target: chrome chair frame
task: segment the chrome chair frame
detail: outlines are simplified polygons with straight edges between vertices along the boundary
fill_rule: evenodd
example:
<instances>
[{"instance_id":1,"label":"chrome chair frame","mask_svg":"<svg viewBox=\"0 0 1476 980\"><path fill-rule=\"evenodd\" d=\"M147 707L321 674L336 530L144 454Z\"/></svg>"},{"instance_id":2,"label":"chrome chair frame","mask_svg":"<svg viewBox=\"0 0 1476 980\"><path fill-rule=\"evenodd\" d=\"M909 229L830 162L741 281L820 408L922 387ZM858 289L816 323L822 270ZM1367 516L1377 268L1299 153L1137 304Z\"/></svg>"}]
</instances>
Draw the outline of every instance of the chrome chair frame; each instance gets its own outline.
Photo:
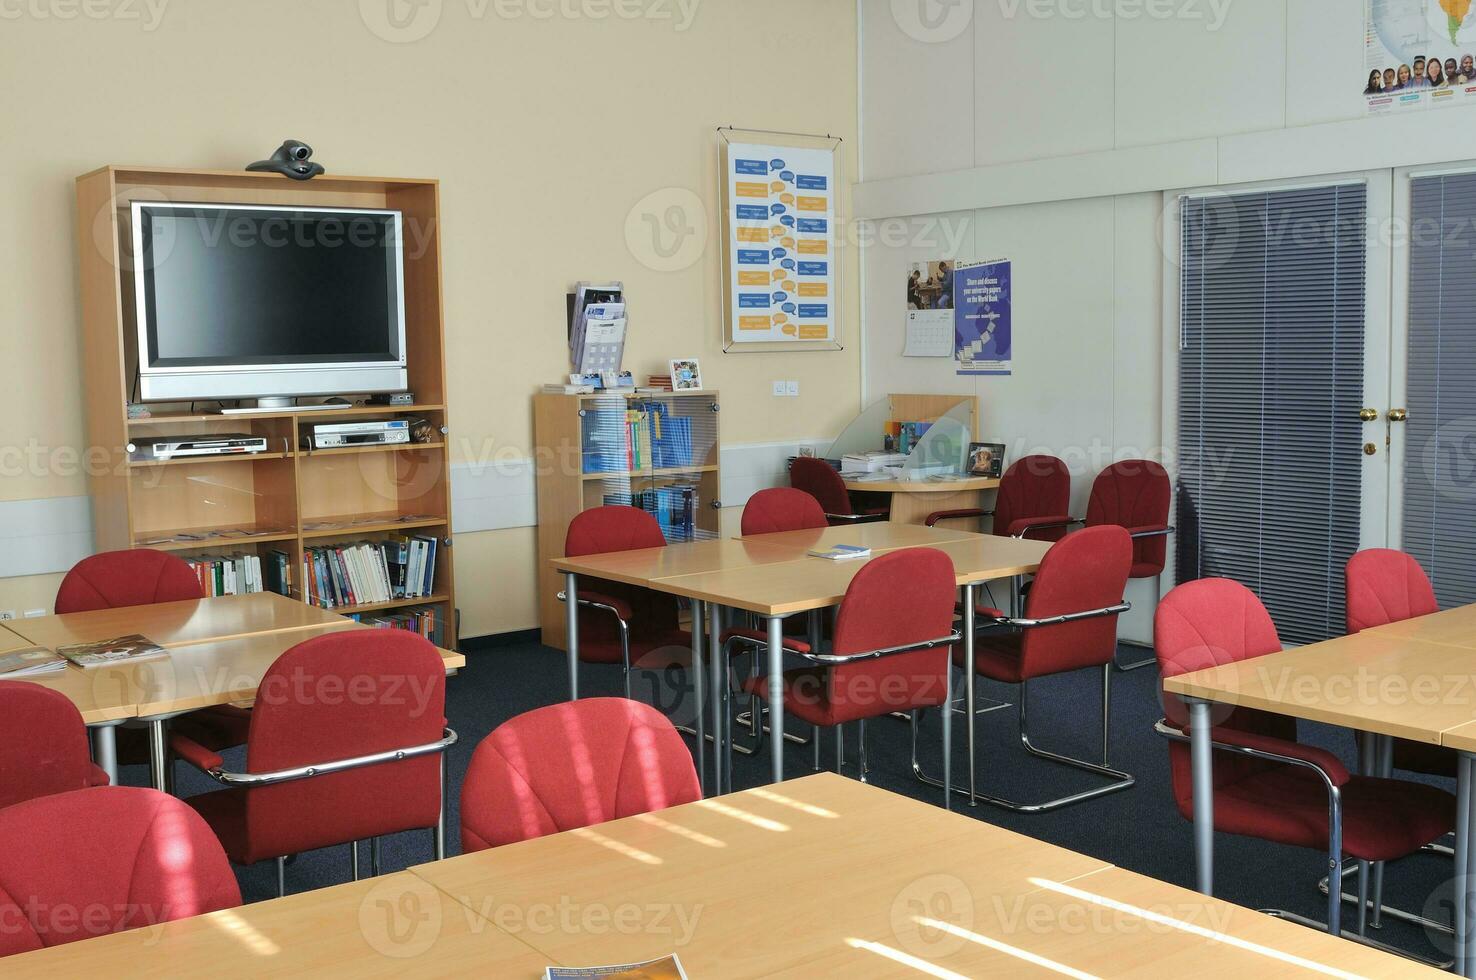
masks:
<instances>
[{"instance_id":1,"label":"chrome chair frame","mask_svg":"<svg viewBox=\"0 0 1476 980\"><path fill-rule=\"evenodd\" d=\"M1019 803L1006 798L962 790L972 802L976 800L1016 812L1043 813L1129 788L1135 784L1134 775L1109 767L1111 686L1112 666L1110 662L1103 665L1102 710L1102 760L1100 764L1053 752L1036 746L1030 739L1027 706L1028 681L1020 683L1018 732L1022 745L1028 753L1043 759L1111 779L1108 784L1039 803ZM989 622L1026 629L1117 615L1131 608L1130 602L1123 600L1110 606L1040 618L994 617ZM912 751L912 765L915 777L926 785L941 786L941 782L924 771L917 756L916 733L914 728Z\"/></svg>"},{"instance_id":2,"label":"chrome chair frame","mask_svg":"<svg viewBox=\"0 0 1476 980\"><path fill-rule=\"evenodd\" d=\"M249 788L273 785L434 754L440 755L441 804L436 826L432 828L435 860L445 858L445 830L448 785L445 753L458 741L458 734L449 727L444 729L442 738L434 742L360 756L262 773L242 773L229 771L220 766L200 770L207 776L224 786ZM289 855L275 857L278 897L286 895L285 870ZM373 875L378 876L380 865L380 843L377 837L371 839L371 864ZM359 862L358 841L351 841L350 846L352 880L359 881Z\"/></svg>"},{"instance_id":3,"label":"chrome chair frame","mask_svg":"<svg viewBox=\"0 0 1476 980\"><path fill-rule=\"evenodd\" d=\"M627 699L632 699L632 689L629 632L629 624L614 606L588 599L576 597L576 606L599 610L609 613L615 620L618 625L621 643L624 695ZM557 594L558 601L568 603L567 590L560 590Z\"/></svg>"},{"instance_id":4,"label":"chrome chair frame","mask_svg":"<svg viewBox=\"0 0 1476 980\"><path fill-rule=\"evenodd\" d=\"M787 650L794 656L824 666L834 666L915 651L955 645L962 641L962 634L954 629L948 636L895 647L883 648L843 655ZM944 722L943 757L945 773L951 773L951 711L947 710L952 705L951 670L950 664L944 671ZM732 748L732 711L727 707L732 685L731 673L725 670L726 681L722 695L723 710L721 723L725 727L724 752ZM866 783L869 770L866 749L866 719L859 719L858 773L861 782ZM736 644L748 645L759 651L767 644L747 636L731 636L721 647L725 664L731 663L732 647ZM820 725L812 725L813 770L820 771ZM844 723L836 725L837 771L844 765L843 733ZM728 763L724 768L726 780L720 792L732 792L732 764L730 754ZM951 809L952 781L936 784L945 789L944 808ZM914 758L919 713L912 711Z\"/></svg>"}]
</instances>

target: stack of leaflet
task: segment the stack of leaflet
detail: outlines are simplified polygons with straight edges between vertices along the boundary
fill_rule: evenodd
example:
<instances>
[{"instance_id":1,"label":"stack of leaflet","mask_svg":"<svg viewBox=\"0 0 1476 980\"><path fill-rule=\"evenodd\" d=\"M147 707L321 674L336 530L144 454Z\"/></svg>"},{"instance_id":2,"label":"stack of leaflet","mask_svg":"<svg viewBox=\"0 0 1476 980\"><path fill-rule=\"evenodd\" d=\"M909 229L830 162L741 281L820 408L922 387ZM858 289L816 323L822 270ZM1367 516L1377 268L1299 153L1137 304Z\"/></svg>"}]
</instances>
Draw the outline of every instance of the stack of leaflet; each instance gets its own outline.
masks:
<instances>
[{"instance_id":1,"label":"stack of leaflet","mask_svg":"<svg viewBox=\"0 0 1476 980\"><path fill-rule=\"evenodd\" d=\"M581 282L576 285L571 314L569 341L573 368L580 375L618 373L623 356L626 324L626 311L621 283L598 284Z\"/></svg>"},{"instance_id":2,"label":"stack of leaflet","mask_svg":"<svg viewBox=\"0 0 1476 980\"><path fill-rule=\"evenodd\" d=\"M888 467L897 467L906 463L908 457L904 454L874 451L861 453L845 454L841 460L841 471L846 474L864 474L882 472Z\"/></svg>"}]
</instances>

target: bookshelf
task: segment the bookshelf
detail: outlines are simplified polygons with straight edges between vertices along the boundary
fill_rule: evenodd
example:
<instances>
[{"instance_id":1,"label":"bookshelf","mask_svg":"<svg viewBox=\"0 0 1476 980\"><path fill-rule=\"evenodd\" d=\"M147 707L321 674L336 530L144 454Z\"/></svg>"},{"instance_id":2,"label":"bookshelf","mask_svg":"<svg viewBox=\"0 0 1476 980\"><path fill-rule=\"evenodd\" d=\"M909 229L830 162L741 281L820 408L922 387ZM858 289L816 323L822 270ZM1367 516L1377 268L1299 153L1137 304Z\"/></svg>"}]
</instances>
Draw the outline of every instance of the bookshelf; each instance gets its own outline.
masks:
<instances>
[{"instance_id":1,"label":"bookshelf","mask_svg":"<svg viewBox=\"0 0 1476 980\"><path fill-rule=\"evenodd\" d=\"M550 567L549 560L563 556L568 525L580 511L607 503L640 506L657 516L669 543L718 537L720 514L720 404L717 390L647 394L567 394L541 393L534 396L535 451L537 462L539 612L544 644L562 649L565 643L565 620L558 596L563 578Z\"/></svg>"},{"instance_id":2,"label":"bookshelf","mask_svg":"<svg viewBox=\"0 0 1476 980\"><path fill-rule=\"evenodd\" d=\"M386 543L396 536L431 538L435 541L431 594L331 607L338 613L379 617L407 616L428 611L442 647L455 647L456 604L453 574L439 231L439 190L435 180L326 175L302 183L273 174L107 166L76 179L91 504L98 550L151 547L194 561L240 553L280 562L285 555L288 594L305 599L304 550ZM349 405L324 411L291 409L229 417L199 409L216 403L151 404L149 418L128 418L127 406L137 358L129 249L130 206L133 200L397 209L428 232L423 247L406 251L404 272L407 368L417 404L406 406ZM306 448L314 423L391 418L426 420L435 441L320 450ZM161 435L198 435L241 431L267 439L263 453L160 461L138 459L127 447Z\"/></svg>"}]
</instances>

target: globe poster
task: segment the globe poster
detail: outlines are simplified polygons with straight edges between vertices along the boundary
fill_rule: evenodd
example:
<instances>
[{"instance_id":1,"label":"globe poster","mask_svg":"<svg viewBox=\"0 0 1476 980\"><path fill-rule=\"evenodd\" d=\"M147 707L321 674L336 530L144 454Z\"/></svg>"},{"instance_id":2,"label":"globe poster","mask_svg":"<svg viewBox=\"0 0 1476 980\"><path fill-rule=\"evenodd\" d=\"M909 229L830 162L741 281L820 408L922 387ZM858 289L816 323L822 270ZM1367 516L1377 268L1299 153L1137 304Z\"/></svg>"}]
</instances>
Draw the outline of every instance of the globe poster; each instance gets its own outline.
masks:
<instances>
[{"instance_id":1,"label":"globe poster","mask_svg":"<svg viewBox=\"0 0 1476 980\"><path fill-rule=\"evenodd\" d=\"M1476 99L1476 24L1472 0L1366 0L1366 77L1361 80L1368 112L1377 113L1463 104Z\"/></svg>"}]
</instances>

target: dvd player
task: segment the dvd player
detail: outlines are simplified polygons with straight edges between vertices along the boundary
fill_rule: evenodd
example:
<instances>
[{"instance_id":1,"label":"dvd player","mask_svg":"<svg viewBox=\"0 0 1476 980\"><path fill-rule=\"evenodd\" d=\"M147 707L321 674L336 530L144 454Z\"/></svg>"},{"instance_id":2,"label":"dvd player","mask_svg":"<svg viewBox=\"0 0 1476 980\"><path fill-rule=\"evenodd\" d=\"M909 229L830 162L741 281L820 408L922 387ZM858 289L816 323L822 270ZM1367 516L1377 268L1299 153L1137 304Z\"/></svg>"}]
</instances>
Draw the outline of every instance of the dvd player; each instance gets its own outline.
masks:
<instances>
[{"instance_id":1,"label":"dvd player","mask_svg":"<svg viewBox=\"0 0 1476 980\"><path fill-rule=\"evenodd\" d=\"M312 447L317 449L369 445L408 444L411 440L408 420L365 421L338 423L314 424L312 435Z\"/></svg>"},{"instance_id":2,"label":"dvd player","mask_svg":"<svg viewBox=\"0 0 1476 980\"><path fill-rule=\"evenodd\" d=\"M141 452L147 458L156 459L243 454L264 452L267 448L267 438L243 433L227 433L181 436L162 436L145 443L128 443L128 450L131 455L137 455Z\"/></svg>"}]
</instances>

